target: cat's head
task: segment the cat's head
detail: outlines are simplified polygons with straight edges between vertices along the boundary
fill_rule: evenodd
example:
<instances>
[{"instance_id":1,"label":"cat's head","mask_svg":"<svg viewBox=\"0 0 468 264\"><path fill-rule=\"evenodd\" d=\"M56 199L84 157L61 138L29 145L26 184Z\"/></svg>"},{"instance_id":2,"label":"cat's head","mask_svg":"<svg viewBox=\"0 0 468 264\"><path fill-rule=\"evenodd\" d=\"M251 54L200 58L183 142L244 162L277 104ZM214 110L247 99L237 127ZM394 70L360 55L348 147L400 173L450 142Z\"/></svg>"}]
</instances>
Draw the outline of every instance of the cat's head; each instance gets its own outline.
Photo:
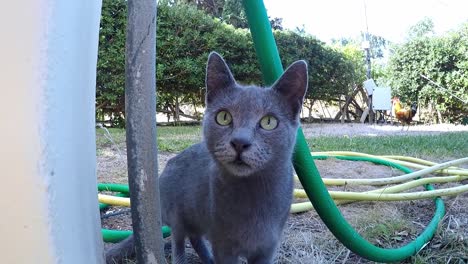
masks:
<instances>
[{"instance_id":1,"label":"cat's head","mask_svg":"<svg viewBox=\"0 0 468 264\"><path fill-rule=\"evenodd\" d=\"M292 64L271 87L265 88L254 86L242 86L236 82L228 66L219 54L212 52L209 56L206 72L206 108L203 125L204 140L213 157L222 167L235 176L244 177L265 169L274 168L283 162L290 162L299 123L299 115L305 93L307 89L307 64L303 61L298 61Z\"/></svg>"}]
</instances>

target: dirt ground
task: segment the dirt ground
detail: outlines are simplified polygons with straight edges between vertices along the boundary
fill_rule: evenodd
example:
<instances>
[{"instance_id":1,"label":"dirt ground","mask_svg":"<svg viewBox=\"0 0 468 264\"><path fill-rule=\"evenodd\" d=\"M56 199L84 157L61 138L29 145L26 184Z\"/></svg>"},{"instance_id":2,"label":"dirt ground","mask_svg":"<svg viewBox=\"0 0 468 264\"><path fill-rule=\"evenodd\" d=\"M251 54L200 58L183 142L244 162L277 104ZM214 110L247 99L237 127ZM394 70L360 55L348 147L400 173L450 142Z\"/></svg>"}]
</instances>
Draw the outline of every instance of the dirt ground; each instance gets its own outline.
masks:
<instances>
[{"instance_id":1,"label":"dirt ground","mask_svg":"<svg viewBox=\"0 0 468 264\"><path fill-rule=\"evenodd\" d=\"M429 222L434 211L434 203L429 200L420 200L407 202L365 202L348 204L339 206L341 212L350 224L363 236L376 245L384 247L399 247L413 240ZM284 233L282 243L277 255L277 263L373 263L354 254L337 241L314 210L303 213L293 214L289 217ZM434 238L417 256L407 260L403 263L468 263L468 250L468 193L456 197L444 198L446 209L446 214ZM330 159L321 161L317 160L316 164L323 178L378 178L395 176L402 173L394 169L365 162L355 162ZM120 153L113 147L98 150L98 182L127 183L125 147L120 145ZM338 135L344 131L349 135L367 135L371 136L392 133L396 129L400 132L401 128L390 126L372 126L357 124L345 124L346 128L341 124L310 124L303 127L304 132L308 137L320 135ZM103 228L126 230L131 229L130 215L127 208L112 207L101 215L124 210L123 214L102 219ZM466 126L412 126L407 133L413 134L442 133L448 131L467 131ZM159 171L163 169L168 160L176 154L172 153L159 153ZM369 190L369 186L355 188L331 187L332 190L362 191ZM200 263L189 247L190 263ZM167 257L170 258L170 249L166 248ZM422 187L414 191L422 191Z\"/></svg>"}]
</instances>

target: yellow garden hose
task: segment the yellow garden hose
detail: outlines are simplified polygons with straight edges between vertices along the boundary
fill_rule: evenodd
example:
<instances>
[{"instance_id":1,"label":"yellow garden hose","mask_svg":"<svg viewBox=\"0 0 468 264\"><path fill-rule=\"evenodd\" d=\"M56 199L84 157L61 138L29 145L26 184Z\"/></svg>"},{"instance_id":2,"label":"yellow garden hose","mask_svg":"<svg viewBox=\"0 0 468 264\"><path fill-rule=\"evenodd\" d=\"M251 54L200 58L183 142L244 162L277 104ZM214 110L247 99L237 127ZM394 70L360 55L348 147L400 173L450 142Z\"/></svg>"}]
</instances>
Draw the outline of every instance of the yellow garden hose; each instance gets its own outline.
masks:
<instances>
[{"instance_id":1,"label":"yellow garden hose","mask_svg":"<svg viewBox=\"0 0 468 264\"><path fill-rule=\"evenodd\" d=\"M423 160L392 156L387 158L392 161L383 161L382 162L407 173L405 175L393 177L398 179L398 181L391 181L392 178L372 179L324 179L331 185L341 185L372 184L376 185L376 181L385 184L393 182L400 184L364 192L350 192L328 191L336 204L342 204L357 201L390 201L409 200L433 198L443 196L456 195L468 191L468 185L435 190L431 187L426 187L433 183L443 183L467 180L468 176L464 175L420 178L433 172L442 170L446 172L448 167L449 169L464 172L464 169L456 168L457 165L468 162L468 158L461 159L440 164L434 164ZM123 206L130 206L130 199L108 195L99 194L99 201L105 204ZM116 242L127 235L129 231L107 230L102 230L104 240ZM347 159L361 161L372 161L374 156L358 153L352 153L353 155L345 157L338 155L344 152L335 152L330 155L340 159ZM444 209L440 198L436 198L436 212L434 217L430 224L430 230L434 231L439 223L434 220L442 218ZM393 160L403 160L410 163L424 164L424 169L414 172L398 164L391 165L391 164ZM309 201L291 204L291 213L301 212L313 209L312 204ZM421 192L400 193L425 184L427 191ZM119 192L117 186L107 189L111 185L101 184L98 189ZM293 192L297 198L301 198L306 197L304 190L297 189ZM424 232L417 238L418 242L422 237L425 237L429 229L429 225ZM321 158L314 152L316 160ZM168 227L166 231L167 235L169 234ZM124 191L128 192L128 186ZM377 257L372 257L375 259L381 259ZM401 183L403 180L408 182Z\"/></svg>"},{"instance_id":2,"label":"yellow garden hose","mask_svg":"<svg viewBox=\"0 0 468 264\"><path fill-rule=\"evenodd\" d=\"M358 192L361 194L382 194L397 193L428 184L435 183L442 183L457 182L465 180L468 180L468 176L448 176L446 177L432 177L420 179L415 180L397 185L364 192ZM450 188L446 188L438 189L438 191L443 191L447 194L442 196L447 196L456 195L460 193L458 189ZM335 199L343 199L343 195L347 193L351 193L353 192L337 191L329 191L330 195ZM294 189L294 198L307 198L306 192L302 189ZM423 193L429 193L427 190ZM431 196L429 197L438 197L436 196Z\"/></svg>"},{"instance_id":3,"label":"yellow garden hose","mask_svg":"<svg viewBox=\"0 0 468 264\"><path fill-rule=\"evenodd\" d=\"M113 196L112 195L98 194L98 199L100 203L116 206L121 206L130 207L130 198Z\"/></svg>"},{"instance_id":4,"label":"yellow garden hose","mask_svg":"<svg viewBox=\"0 0 468 264\"><path fill-rule=\"evenodd\" d=\"M362 196L350 195L354 193L349 192L329 191L330 195L334 199L336 204L340 205L358 201L397 201L414 200L416 198L405 195L409 193L399 194L387 199L382 198L382 194L386 194L397 193L430 183L441 183L456 182L464 180L468 180L468 176L450 176L446 177L432 177L420 179L397 185L364 192L356 193ZM423 198L419 196L419 199L433 198L439 196L453 196L468 191L468 187L466 184L463 190L450 188L438 189L438 191L442 191L442 194L431 193L428 197ZM305 202L292 203L290 213L299 213L314 209L312 205L309 201ZM306 192L302 189L294 189L294 198L307 198ZM378 198L373 200L366 196L368 194L372 194L377 195ZM423 192L417 192L419 193L424 193L424 197L428 191Z\"/></svg>"},{"instance_id":5,"label":"yellow garden hose","mask_svg":"<svg viewBox=\"0 0 468 264\"><path fill-rule=\"evenodd\" d=\"M351 192L333 191L329 191L329 193L333 199L338 200L349 200L372 201L391 201L414 200L425 199L438 197L443 196L452 196L460 194L468 191L468 185L464 185L460 186L441 189L419 192L401 193L388 193L382 192L378 193L374 192ZM306 198L301 192L300 198Z\"/></svg>"},{"instance_id":6,"label":"yellow garden hose","mask_svg":"<svg viewBox=\"0 0 468 264\"><path fill-rule=\"evenodd\" d=\"M467 180L468 176L457 176L431 177L412 180L437 171L448 171L444 169L450 167L454 170L463 172L466 169L461 169L453 166L468 162L468 158L464 158L439 164L425 160L402 156L376 156L380 158L384 157L393 163L395 160L405 160L414 164L425 164L424 169L411 173L399 176L387 178L369 179L335 179L323 178L324 182L328 185L380 185L397 183L401 184L364 192L329 191L331 197L335 200L336 204L343 204L356 201L397 201L423 199L434 198L440 196L453 196L468 191L468 185L440 189L429 191L405 193L400 193L408 190L431 183L440 183L457 182ZM106 204L118 206L130 206L130 199L128 198L99 194L99 202ZM315 152L314 155L322 155L324 154L333 156L344 155L368 157L377 157L369 154L351 152L333 151L335 152ZM291 208L291 212L295 213L313 209L309 201L292 204ZM297 198L307 198L306 192L302 189L294 189L294 196ZM409 182L401 183L401 182L410 180Z\"/></svg>"},{"instance_id":7,"label":"yellow garden hose","mask_svg":"<svg viewBox=\"0 0 468 264\"><path fill-rule=\"evenodd\" d=\"M434 165L430 167L426 166L423 166L423 169L415 172L399 176L393 177L382 178L368 179L337 179L323 178L324 183L327 185L345 185L349 186L364 185L382 185L393 184L402 182L414 179L435 172L443 172L449 174L454 174L460 176L468 176L468 170L461 169L453 170L447 170L444 168L450 167L468 162L468 157L463 158L439 164ZM374 157L382 159L382 158L362 153L350 152L315 152L314 155L346 156L369 157ZM393 160L387 159L383 159L384 160L405 166L408 166L405 164L401 164Z\"/></svg>"},{"instance_id":8,"label":"yellow garden hose","mask_svg":"<svg viewBox=\"0 0 468 264\"><path fill-rule=\"evenodd\" d=\"M451 196L460 194L468 191L468 185L422 192L404 193L399 193L407 190L420 186L432 183L443 183L467 180L468 176L459 176L431 177L413 180L436 171L441 171L446 172L445 168L451 167L464 173L465 169L460 169L452 166L468 162L468 158L464 158L440 164L410 157L398 156L393 156L394 160L387 157L388 161L393 162L402 159L416 163L423 163L427 165L432 165L431 167L423 166L423 170L418 171L399 176L387 178L367 179L336 179L324 178L323 180L326 185L380 185L398 183L405 181L410 181L401 184L365 192L351 192L329 191L330 196L334 199L337 205L358 201L397 201L421 199L434 198L440 196ZM332 152L314 152L312 156L322 155L339 156L376 157L382 159L382 156L375 156L367 154L355 152L334 151ZM313 209L312 203L308 202L292 203L291 210L292 213L304 212ZM302 189L294 189L294 196L297 198L307 198L306 192Z\"/></svg>"},{"instance_id":9,"label":"yellow garden hose","mask_svg":"<svg viewBox=\"0 0 468 264\"><path fill-rule=\"evenodd\" d=\"M410 162L416 164L414 165L421 164L419 165L433 166L438 164L438 163L422 159L418 158L405 156L393 155L377 155L376 157L388 159L393 160L398 160ZM468 170L466 169L456 167L450 167L447 169L452 169L459 170L457 169Z\"/></svg>"},{"instance_id":10,"label":"yellow garden hose","mask_svg":"<svg viewBox=\"0 0 468 264\"><path fill-rule=\"evenodd\" d=\"M392 189L388 192L384 190L377 192L377 190L366 192L353 192L329 191L332 198L336 200L357 201L394 201L413 200L433 198L441 196L454 196L468 191L468 185L464 185L460 186L449 188L418 192L406 193L391 193ZM102 203L115 206L123 206L130 207L130 198L112 196L110 195L98 194L98 200ZM295 213L303 211L305 209L298 210L299 207L302 208L312 209L310 202L292 204L291 211ZM307 198L302 189L296 189L294 192L296 198ZM464 180L460 176L459 180ZM311 206L306 206L305 204L309 204ZM393 186L397 188L401 186ZM468 180L468 177L463 178ZM422 184L417 183L418 186Z\"/></svg>"},{"instance_id":11,"label":"yellow garden hose","mask_svg":"<svg viewBox=\"0 0 468 264\"><path fill-rule=\"evenodd\" d=\"M468 176L447 176L445 177L431 177L414 180L404 183L388 187L381 188L370 191L362 192L363 193L396 193L404 191L421 186L428 184L437 183L442 183L457 182L465 180L468 180ZM305 191L302 189L294 189L294 196L297 198L307 198ZM443 188L438 190L444 190Z\"/></svg>"},{"instance_id":12,"label":"yellow garden hose","mask_svg":"<svg viewBox=\"0 0 468 264\"><path fill-rule=\"evenodd\" d=\"M425 165L430 165L431 163L432 167L436 165L441 165L436 163L424 160L411 157L397 156L384 156L372 155L363 153L346 151L331 151L327 152L312 152L311 155L318 155L341 156L350 156L378 158L384 160L391 162L408 167L419 169L425 169L429 167ZM458 168L449 168L455 165L466 163L463 160L462 162L438 169L437 173L445 174L456 175L468 176L468 169ZM454 162L453 160L448 162Z\"/></svg>"}]
</instances>

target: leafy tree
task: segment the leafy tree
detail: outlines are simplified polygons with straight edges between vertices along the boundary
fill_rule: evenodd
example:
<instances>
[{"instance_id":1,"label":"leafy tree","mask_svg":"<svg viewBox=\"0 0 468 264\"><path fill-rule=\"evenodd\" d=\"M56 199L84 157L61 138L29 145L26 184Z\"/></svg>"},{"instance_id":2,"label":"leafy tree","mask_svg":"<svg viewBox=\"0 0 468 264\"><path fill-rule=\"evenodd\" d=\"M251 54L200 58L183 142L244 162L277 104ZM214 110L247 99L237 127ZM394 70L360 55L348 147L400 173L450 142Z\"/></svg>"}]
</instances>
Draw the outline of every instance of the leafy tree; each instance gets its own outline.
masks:
<instances>
[{"instance_id":1,"label":"leafy tree","mask_svg":"<svg viewBox=\"0 0 468 264\"><path fill-rule=\"evenodd\" d=\"M365 33L362 33L362 37L358 39L354 38L346 38L332 39L332 46L338 49L338 50L347 54L347 58L351 59L354 65L354 68L362 74L364 74L359 82L363 82L366 73L365 68L367 67L365 63L366 54L362 48L362 39L365 39ZM372 34L368 34L369 38L371 53L371 75L373 79L379 79L385 76L386 72L385 71L386 54L390 53L390 48L392 43L383 37Z\"/></svg>"},{"instance_id":2,"label":"leafy tree","mask_svg":"<svg viewBox=\"0 0 468 264\"><path fill-rule=\"evenodd\" d=\"M248 23L246 15L244 9L242 5L242 1L234 0L226 0L224 6L222 13L221 19L225 22L232 25L237 28L248 28Z\"/></svg>"},{"instance_id":3,"label":"leafy tree","mask_svg":"<svg viewBox=\"0 0 468 264\"><path fill-rule=\"evenodd\" d=\"M215 50L223 54L227 60L234 64L233 70L240 81L252 82L260 76L254 53L250 35L247 30L236 29L218 20L214 20L203 12L190 5L173 5L168 1L162 1L158 4L157 31L157 73L158 111L170 114L178 120L180 115L188 115L181 111L179 106L184 103L196 106L203 104L204 96L204 73L207 55L210 51ZM124 94L125 78L125 58L126 0L103 0L99 45L99 53L97 69L97 89L96 100L98 121L109 117L112 126L124 126L125 106ZM193 118L200 118L197 114Z\"/></svg>"},{"instance_id":4,"label":"leafy tree","mask_svg":"<svg viewBox=\"0 0 468 264\"><path fill-rule=\"evenodd\" d=\"M177 4L163 0L158 2L156 75L157 83L157 111L172 116L177 121L181 115L201 119L200 113L190 114L182 111L181 105L203 106L204 102L204 84L205 66L208 53L214 50L219 52L229 63L237 80L243 83L259 83L261 79L259 68L249 30L235 27L206 14L204 10L192 4ZM274 30L284 67L298 59L306 59L309 64L310 89L307 97L312 100L335 100L342 95L348 94L352 83L358 75L355 68L354 57L330 47L313 37L295 32ZM97 79L97 119L110 118L113 126L120 126L124 125L125 46L126 0L104 0L101 24Z\"/></svg>"},{"instance_id":5,"label":"leafy tree","mask_svg":"<svg viewBox=\"0 0 468 264\"><path fill-rule=\"evenodd\" d=\"M99 38L99 43L97 67L96 94L96 106L97 120L104 120L105 116L109 118L112 126L124 126L124 120L125 103L124 98L125 76L125 43L127 7L125 0L103 0Z\"/></svg>"},{"instance_id":6,"label":"leafy tree","mask_svg":"<svg viewBox=\"0 0 468 264\"><path fill-rule=\"evenodd\" d=\"M350 46L342 49L335 47L329 47L319 40L303 32L283 31L277 31L275 36L281 57L283 65L288 65L293 61L299 59L305 59L309 66L309 88L306 96L305 107L309 109L309 116L314 103L318 100L322 100L336 104L340 101L343 95L347 99L356 84L362 82L365 75L364 73L362 52L357 46Z\"/></svg>"},{"instance_id":7,"label":"leafy tree","mask_svg":"<svg viewBox=\"0 0 468 264\"><path fill-rule=\"evenodd\" d=\"M174 0L169 2L172 4L181 5L186 5L188 4L194 6L198 9L203 10L207 14L215 18L218 18L224 22L232 25L237 28L248 28L248 23L246 15L241 1L237 0ZM283 30L282 18L274 17L273 18L269 17L272 29L279 30Z\"/></svg>"},{"instance_id":8,"label":"leafy tree","mask_svg":"<svg viewBox=\"0 0 468 264\"><path fill-rule=\"evenodd\" d=\"M369 41L370 47L371 58L373 59L377 59L382 58L385 56L385 51L389 48L387 47L391 44L389 40L388 40L383 37L369 33L367 33L361 32L361 35L362 39L367 40Z\"/></svg>"},{"instance_id":9,"label":"leafy tree","mask_svg":"<svg viewBox=\"0 0 468 264\"><path fill-rule=\"evenodd\" d=\"M394 94L401 97L402 101L411 102L418 101L422 104L430 107L434 109L434 116L438 117L439 121L459 122L468 112L468 77L466 73L468 72L468 51L466 45L460 45L460 43L468 43L468 23L466 23L457 30L449 33L443 36L423 36L412 39L406 43L396 48L389 62L389 75ZM440 88L422 77L421 75L426 76L446 89Z\"/></svg>"},{"instance_id":10,"label":"leafy tree","mask_svg":"<svg viewBox=\"0 0 468 264\"><path fill-rule=\"evenodd\" d=\"M408 32L408 40L416 39L419 38L433 34L434 34L434 23L431 18L425 17L424 19L416 23L415 25L411 26Z\"/></svg>"},{"instance_id":11,"label":"leafy tree","mask_svg":"<svg viewBox=\"0 0 468 264\"><path fill-rule=\"evenodd\" d=\"M220 18L222 15L226 0L171 0L173 1L169 1L170 4L181 5L192 5L196 7L198 9L202 10L206 13L218 18Z\"/></svg>"},{"instance_id":12,"label":"leafy tree","mask_svg":"<svg viewBox=\"0 0 468 264\"><path fill-rule=\"evenodd\" d=\"M283 24L283 19L281 18L275 17L273 18L269 17L270 21L270 24L273 30L284 30L283 26L282 22Z\"/></svg>"},{"instance_id":13,"label":"leafy tree","mask_svg":"<svg viewBox=\"0 0 468 264\"><path fill-rule=\"evenodd\" d=\"M230 64L238 80L246 82L251 82L259 77L259 71L255 61L255 57L250 35L247 30L237 29L218 20L214 20L203 12L189 5L172 6L161 2L158 6L157 63L157 83L159 100L158 111L169 112L174 116L176 121L179 119L180 114L185 115L180 110L180 104L190 104L197 107L204 103L204 78L206 61L209 52L215 50L221 53Z\"/></svg>"},{"instance_id":14,"label":"leafy tree","mask_svg":"<svg viewBox=\"0 0 468 264\"><path fill-rule=\"evenodd\" d=\"M158 111L171 113L177 121L181 113L180 108L180 104L188 103L196 105L198 92L203 85L203 78L199 78L204 75L204 61L202 58L207 56L207 40L213 30L214 24L213 20L203 14L203 12L192 7L184 6L187 8L172 7L167 3L162 2L158 6L157 37L157 75Z\"/></svg>"},{"instance_id":15,"label":"leafy tree","mask_svg":"<svg viewBox=\"0 0 468 264\"><path fill-rule=\"evenodd\" d=\"M345 45L334 46L334 48L342 54L347 62L352 65L348 65L348 71L347 73L351 75L347 80L353 85L359 85L363 83L366 78L365 73L366 75L366 69L365 62L364 58L365 56L364 52L358 44L353 42L350 42Z\"/></svg>"}]
</instances>

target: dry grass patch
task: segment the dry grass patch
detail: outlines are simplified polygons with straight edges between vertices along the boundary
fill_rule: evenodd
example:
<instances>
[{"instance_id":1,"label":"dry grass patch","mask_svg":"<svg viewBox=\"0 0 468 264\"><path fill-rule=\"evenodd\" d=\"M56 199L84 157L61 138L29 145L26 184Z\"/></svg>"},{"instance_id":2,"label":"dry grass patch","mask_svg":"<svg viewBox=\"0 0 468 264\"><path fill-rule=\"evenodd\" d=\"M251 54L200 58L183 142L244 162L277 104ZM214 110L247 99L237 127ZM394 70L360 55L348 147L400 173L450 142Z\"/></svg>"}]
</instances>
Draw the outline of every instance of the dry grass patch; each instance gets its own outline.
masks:
<instances>
[{"instance_id":1,"label":"dry grass patch","mask_svg":"<svg viewBox=\"0 0 468 264\"><path fill-rule=\"evenodd\" d=\"M430 200L402 202L361 202L339 206L340 210L349 223L364 237L374 244L385 247L399 247L413 240L429 222L434 212L434 203ZM304 213L291 215L285 228L282 242L277 255L277 263L373 263L358 256L346 249L330 232L314 210ZM443 263L464 264L468 263L468 193L445 199L446 214L432 241L416 255L404 261L403 263ZM121 130L111 131L115 144L108 143L102 132L98 134L98 155L97 170L99 182L127 183L127 174L126 153L124 135ZM365 162L357 162L329 159L315 162L323 178L375 178L390 177L402 174L398 170ZM196 126L191 128L178 128L172 138L170 129L163 130L160 136L167 149L178 149L199 139L200 131ZM108 228L123 229L131 229L131 221L128 213L102 220L103 226ZM458 149L450 155L440 156L437 148L425 151L433 153L426 159L441 162L460 157L461 153L466 153L466 143L458 141ZM381 154L396 153L401 144L413 144L408 138L394 146L387 141L384 147L388 152L376 153ZM177 153L164 151L159 153L159 172L163 169L168 160ZM367 186L347 187L331 187L332 190L365 191L373 188ZM188 245L190 263L199 263L198 259ZM463 134L451 134L441 142L462 138ZM409 155L404 149L410 149L412 145L405 145L398 154ZM170 245L166 243L166 258L170 260ZM443 187L456 186L461 183L443 184ZM318 143L323 144L331 141L323 139ZM108 210L122 210L114 207ZM126 263L136 263L133 259ZM434 140L431 136L427 141ZM378 143L373 137L372 142ZM417 191L423 190L422 186ZM414 144L419 144L417 140Z\"/></svg>"}]
</instances>

